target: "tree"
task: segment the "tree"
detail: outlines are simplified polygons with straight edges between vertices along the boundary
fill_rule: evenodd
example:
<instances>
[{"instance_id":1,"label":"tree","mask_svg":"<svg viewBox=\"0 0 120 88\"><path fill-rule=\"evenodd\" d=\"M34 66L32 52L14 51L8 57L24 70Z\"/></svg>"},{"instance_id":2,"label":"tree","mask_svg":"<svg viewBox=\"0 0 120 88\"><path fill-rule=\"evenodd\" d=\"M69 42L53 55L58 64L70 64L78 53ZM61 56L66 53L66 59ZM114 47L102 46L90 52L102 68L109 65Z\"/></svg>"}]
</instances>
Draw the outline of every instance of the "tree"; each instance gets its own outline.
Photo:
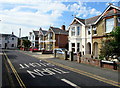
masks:
<instances>
[{"instance_id":1,"label":"tree","mask_svg":"<svg viewBox=\"0 0 120 88\"><path fill-rule=\"evenodd\" d=\"M110 55L111 57L115 55L118 56L120 56L120 27L119 26L115 28L110 34L110 35L107 36L107 40L105 41L103 41L102 46L100 53L101 53L100 56L101 57L103 58L104 56L107 60L108 59Z\"/></svg>"},{"instance_id":2,"label":"tree","mask_svg":"<svg viewBox=\"0 0 120 88\"><path fill-rule=\"evenodd\" d=\"M32 43L28 40L23 40L23 45L25 48L29 48L31 44Z\"/></svg>"},{"instance_id":3,"label":"tree","mask_svg":"<svg viewBox=\"0 0 120 88\"><path fill-rule=\"evenodd\" d=\"M118 56L120 56L120 26L119 26L115 28L116 29L112 31L111 34L113 38L113 41L111 42L111 46L114 48L113 53L117 55Z\"/></svg>"}]
</instances>

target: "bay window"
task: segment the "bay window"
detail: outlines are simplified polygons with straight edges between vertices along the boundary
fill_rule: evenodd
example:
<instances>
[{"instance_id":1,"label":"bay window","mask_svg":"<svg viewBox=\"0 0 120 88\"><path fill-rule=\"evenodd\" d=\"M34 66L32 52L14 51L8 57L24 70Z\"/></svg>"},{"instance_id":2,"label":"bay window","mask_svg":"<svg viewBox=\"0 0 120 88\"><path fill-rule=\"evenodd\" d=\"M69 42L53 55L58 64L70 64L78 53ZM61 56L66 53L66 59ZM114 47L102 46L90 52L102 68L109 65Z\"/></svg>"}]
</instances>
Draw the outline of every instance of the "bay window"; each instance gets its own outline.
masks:
<instances>
[{"instance_id":1,"label":"bay window","mask_svg":"<svg viewBox=\"0 0 120 88\"><path fill-rule=\"evenodd\" d=\"M120 26L120 17L117 18L118 22L118 26Z\"/></svg>"},{"instance_id":2,"label":"bay window","mask_svg":"<svg viewBox=\"0 0 120 88\"><path fill-rule=\"evenodd\" d=\"M108 33L112 31L114 27L114 18L109 18L111 19L106 19L106 33Z\"/></svg>"}]
</instances>

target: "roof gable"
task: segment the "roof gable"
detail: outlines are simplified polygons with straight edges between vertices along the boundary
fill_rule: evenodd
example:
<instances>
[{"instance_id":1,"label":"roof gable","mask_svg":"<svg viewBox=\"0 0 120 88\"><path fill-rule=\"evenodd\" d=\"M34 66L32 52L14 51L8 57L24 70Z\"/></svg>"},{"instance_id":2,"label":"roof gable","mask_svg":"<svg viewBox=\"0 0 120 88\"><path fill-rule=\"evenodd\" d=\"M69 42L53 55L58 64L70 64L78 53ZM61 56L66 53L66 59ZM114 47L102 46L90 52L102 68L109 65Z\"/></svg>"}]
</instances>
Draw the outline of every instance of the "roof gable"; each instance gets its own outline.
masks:
<instances>
[{"instance_id":1,"label":"roof gable","mask_svg":"<svg viewBox=\"0 0 120 88\"><path fill-rule=\"evenodd\" d=\"M39 34L45 35L47 32L46 30L42 30L42 28L39 29Z\"/></svg>"},{"instance_id":2,"label":"roof gable","mask_svg":"<svg viewBox=\"0 0 120 88\"><path fill-rule=\"evenodd\" d=\"M39 31L33 31L33 32L35 35L36 37L39 33Z\"/></svg>"},{"instance_id":3,"label":"roof gable","mask_svg":"<svg viewBox=\"0 0 120 88\"><path fill-rule=\"evenodd\" d=\"M18 38L18 37L12 34L0 34L2 37L14 37Z\"/></svg>"},{"instance_id":4,"label":"roof gable","mask_svg":"<svg viewBox=\"0 0 120 88\"><path fill-rule=\"evenodd\" d=\"M118 10L120 10L120 7L115 6L113 5L109 5L103 12L100 16L96 21L94 24L96 24L105 14L110 8L114 8ZM112 13L112 12L111 11L111 13Z\"/></svg>"},{"instance_id":5,"label":"roof gable","mask_svg":"<svg viewBox=\"0 0 120 88\"><path fill-rule=\"evenodd\" d=\"M68 35L68 32L59 28L54 27L50 27L50 30L56 34L61 34Z\"/></svg>"},{"instance_id":6,"label":"roof gable","mask_svg":"<svg viewBox=\"0 0 120 88\"><path fill-rule=\"evenodd\" d=\"M85 25L85 19L81 19L77 17L75 17L72 22L71 25L76 21L82 25Z\"/></svg>"}]
</instances>

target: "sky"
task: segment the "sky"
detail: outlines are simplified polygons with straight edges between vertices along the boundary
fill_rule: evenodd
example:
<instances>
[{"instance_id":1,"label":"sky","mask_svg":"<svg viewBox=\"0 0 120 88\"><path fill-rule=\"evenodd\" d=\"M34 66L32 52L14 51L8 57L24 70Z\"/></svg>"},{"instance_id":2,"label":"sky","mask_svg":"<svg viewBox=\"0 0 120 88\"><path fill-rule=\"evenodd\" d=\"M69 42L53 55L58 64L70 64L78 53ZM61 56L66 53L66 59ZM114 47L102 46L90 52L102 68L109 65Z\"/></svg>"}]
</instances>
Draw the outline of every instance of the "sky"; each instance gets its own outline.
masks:
<instances>
[{"instance_id":1,"label":"sky","mask_svg":"<svg viewBox=\"0 0 120 88\"><path fill-rule=\"evenodd\" d=\"M62 25L66 25L66 30L74 18L75 16L80 18L82 19L86 19L95 16L100 15L105 9L108 5L108 3L112 3L117 6L118 6L118 0L85 0L85 2L82 1L84 0L0 0L0 33L7 34L11 34L13 31L15 35L19 37L19 30L21 27L21 35L22 37L27 36L29 35L29 31L30 32L33 30L39 30L40 26L43 30L48 30L50 26L58 27L59 29Z\"/></svg>"}]
</instances>

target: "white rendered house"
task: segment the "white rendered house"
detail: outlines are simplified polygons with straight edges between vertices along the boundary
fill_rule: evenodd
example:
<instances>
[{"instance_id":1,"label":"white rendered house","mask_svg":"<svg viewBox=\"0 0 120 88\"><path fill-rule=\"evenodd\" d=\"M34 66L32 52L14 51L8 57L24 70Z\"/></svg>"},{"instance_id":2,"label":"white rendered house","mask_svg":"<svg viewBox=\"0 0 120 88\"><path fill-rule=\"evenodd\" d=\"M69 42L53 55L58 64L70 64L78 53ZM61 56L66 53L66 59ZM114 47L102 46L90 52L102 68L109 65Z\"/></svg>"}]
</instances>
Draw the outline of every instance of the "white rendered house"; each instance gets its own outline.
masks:
<instances>
[{"instance_id":1,"label":"white rendered house","mask_svg":"<svg viewBox=\"0 0 120 88\"><path fill-rule=\"evenodd\" d=\"M31 31L33 32L29 32L28 41L29 39L31 43L31 47L35 47L38 48L39 46L38 42L39 44L39 31Z\"/></svg>"},{"instance_id":2,"label":"white rendered house","mask_svg":"<svg viewBox=\"0 0 120 88\"><path fill-rule=\"evenodd\" d=\"M91 54L92 52L92 36L91 32L92 34L91 30L92 30L91 26L87 25L86 24L86 20L84 19L82 19L75 17L70 25L68 29L69 31L69 38L68 36L69 44L69 51L73 51L74 53L81 52L83 56L84 55L87 54Z\"/></svg>"},{"instance_id":3,"label":"white rendered house","mask_svg":"<svg viewBox=\"0 0 120 88\"><path fill-rule=\"evenodd\" d=\"M17 48L18 42L18 37L17 37L13 34L0 34L0 48L10 49L14 49Z\"/></svg>"}]
</instances>

